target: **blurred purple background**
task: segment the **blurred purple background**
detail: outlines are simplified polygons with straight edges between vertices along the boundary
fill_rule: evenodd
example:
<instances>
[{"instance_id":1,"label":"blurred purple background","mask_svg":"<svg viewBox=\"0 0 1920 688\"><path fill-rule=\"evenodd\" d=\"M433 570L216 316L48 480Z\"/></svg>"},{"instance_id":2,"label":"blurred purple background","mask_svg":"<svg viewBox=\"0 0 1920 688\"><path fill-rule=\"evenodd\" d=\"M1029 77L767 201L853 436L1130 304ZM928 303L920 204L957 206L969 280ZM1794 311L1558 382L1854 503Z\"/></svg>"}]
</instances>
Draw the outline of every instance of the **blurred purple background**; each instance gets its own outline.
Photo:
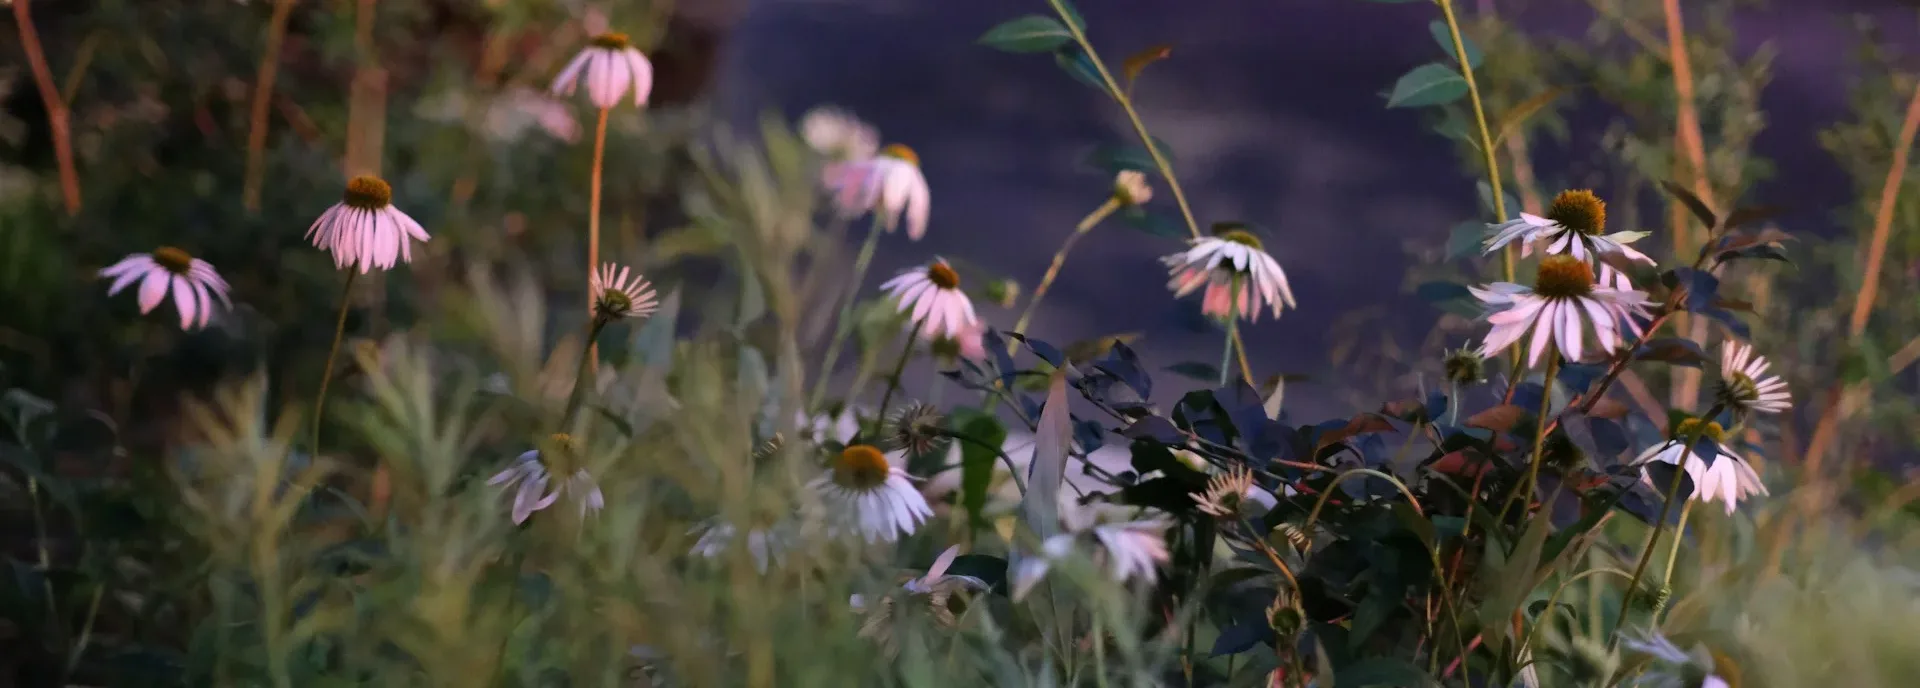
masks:
<instances>
[{"instance_id":1,"label":"blurred purple background","mask_svg":"<svg viewBox=\"0 0 1920 688\"><path fill-rule=\"evenodd\" d=\"M1134 93L1149 128L1176 152L1176 167L1201 223L1239 219L1266 229L1269 248L1289 273L1301 308L1246 331L1257 373L1322 373L1329 363L1327 327L1343 314L1368 307L1394 314L1404 343L1415 344L1440 313L1402 291L1408 241L1443 244L1452 225L1474 216L1475 179L1418 111L1386 109L1380 94L1409 68L1440 57L1425 28L1439 13L1431 3L1382 4L1357 0L1079 0L1096 46L1111 63L1153 43L1174 45L1172 57L1148 69ZM1049 12L1044 0L746 0L743 8L697 0L715 20L732 23L715 87L725 113L743 123L768 107L796 116L816 103L846 106L919 152L934 194L932 229L918 244L897 235L884 240L873 274L879 277L937 254L998 269L1030 290L1075 222L1104 198L1109 179L1080 163L1087 149L1101 142L1131 142L1134 135L1116 106L1058 70L1047 56L1005 54L973 44L988 27L1019 15ZM1779 170L1755 195L1790 207L1782 222L1792 232L1838 233L1835 211L1851 201L1849 183L1816 142L1816 131L1843 116L1848 75L1858 73L1850 14L1869 13L1897 43L1914 45L1916 10L1893 0L1777 0L1768 7L1741 11L1736 22L1743 54L1769 41L1779 52L1764 103L1768 124L1757 145ZM1156 258L1179 245L1110 222L1077 248L1031 330L1056 344L1110 332L1144 331L1137 348L1157 367L1185 360L1218 361L1220 336L1186 328L1181 305L1169 298ZM1534 30L1578 40L1593 16L1580 0L1494 2L1501 14ZM1588 179L1597 151L1536 159L1542 178ZM1290 387L1288 405L1310 418L1343 410L1311 384ZM994 325L1009 327L1018 313L988 308L983 313ZM1152 205L1178 218L1163 188ZM1587 93L1573 107L1598 107Z\"/></svg>"}]
</instances>

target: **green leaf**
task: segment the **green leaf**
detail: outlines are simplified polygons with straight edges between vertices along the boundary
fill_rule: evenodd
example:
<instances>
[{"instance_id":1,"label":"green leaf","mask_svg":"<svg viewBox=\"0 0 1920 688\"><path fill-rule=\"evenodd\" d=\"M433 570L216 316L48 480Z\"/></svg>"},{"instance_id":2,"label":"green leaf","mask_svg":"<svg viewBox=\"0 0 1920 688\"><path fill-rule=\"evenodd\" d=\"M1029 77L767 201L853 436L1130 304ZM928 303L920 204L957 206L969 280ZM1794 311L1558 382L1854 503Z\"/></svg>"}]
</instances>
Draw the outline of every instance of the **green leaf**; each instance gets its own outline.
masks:
<instances>
[{"instance_id":1,"label":"green leaf","mask_svg":"<svg viewBox=\"0 0 1920 688\"><path fill-rule=\"evenodd\" d=\"M1424 669L1403 659L1388 657L1372 657L1338 668L1332 684L1336 688L1374 688L1383 687L1406 688L1426 688L1437 685Z\"/></svg>"},{"instance_id":2,"label":"green leaf","mask_svg":"<svg viewBox=\"0 0 1920 688\"><path fill-rule=\"evenodd\" d=\"M1399 79L1388 96L1387 108L1443 105L1454 101L1467 94L1467 85L1461 74L1450 67L1435 62L1414 68Z\"/></svg>"},{"instance_id":3,"label":"green leaf","mask_svg":"<svg viewBox=\"0 0 1920 688\"><path fill-rule=\"evenodd\" d=\"M1066 378L1063 371L1056 371L1051 378L1046 398L1034 434L1034 454L1030 464L1027 492L1023 500L1023 513L1029 527L1042 539L1055 534L1060 526L1058 499L1071 449L1072 425L1066 398Z\"/></svg>"},{"instance_id":4,"label":"green leaf","mask_svg":"<svg viewBox=\"0 0 1920 688\"><path fill-rule=\"evenodd\" d=\"M1502 114L1495 125L1494 144L1498 145L1508 136L1515 132L1530 118L1568 90L1564 87L1555 87L1547 90L1515 105Z\"/></svg>"},{"instance_id":5,"label":"green leaf","mask_svg":"<svg viewBox=\"0 0 1920 688\"><path fill-rule=\"evenodd\" d=\"M1503 557L1496 546L1487 548L1486 556L1492 566L1484 567L1481 581L1484 585L1485 601L1479 610L1479 618L1487 647L1496 653L1500 652L1512 628L1510 618L1534 587L1544 544L1551 530L1548 518L1534 518L1529 523L1511 554Z\"/></svg>"},{"instance_id":6,"label":"green leaf","mask_svg":"<svg viewBox=\"0 0 1920 688\"><path fill-rule=\"evenodd\" d=\"M1004 51L1015 53L1035 53L1052 51L1071 42L1073 38L1068 29L1058 21L1052 18L1038 15L1027 15L999 24L988 31L978 39L978 43Z\"/></svg>"},{"instance_id":7,"label":"green leaf","mask_svg":"<svg viewBox=\"0 0 1920 688\"><path fill-rule=\"evenodd\" d=\"M1097 68L1087 54L1077 46L1067 45L1053 52L1058 66L1079 81L1102 92L1107 92L1107 87Z\"/></svg>"},{"instance_id":8,"label":"green leaf","mask_svg":"<svg viewBox=\"0 0 1920 688\"><path fill-rule=\"evenodd\" d=\"M1440 20L1432 20L1429 26L1430 33L1435 41L1450 58L1459 63L1459 58L1456 54L1452 34L1445 22ZM1460 38L1467 58L1466 63L1469 69L1477 69L1483 61L1483 53L1472 40L1463 33Z\"/></svg>"},{"instance_id":9,"label":"green leaf","mask_svg":"<svg viewBox=\"0 0 1920 688\"><path fill-rule=\"evenodd\" d=\"M995 416L970 408L955 414L950 421L954 431L978 441L964 441L960 443L962 458L962 505L967 511L970 526L976 530L985 527L984 509L994 467L1000 456L995 449L1005 443L1007 431Z\"/></svg>"},{"instance_id":10,"label":"green leaf","mask_svg":"<svg viewBox=\"0 0 1920 688\"><path fill-rule=\"evenodd\" d=\"M1450 260L1479 254L1482 250L1488 231L1486 224L1476 221L1467 221L1455 225L1450 234L1446 249L1446 257Z\"/></svg>"},{"instance_id":11,"label":"green leaf","mask_svg":"<svg viewBox=\"0 0 1920 688\"><path fill-rule=\"evenodd\" d=\"M1069 0L1054 0L1057 5L1059 12L1065 15L1068 23L1072 28L1084 33L1086 32L1086 25L1083 17L1075 5Z\"/></svg>"}]
</instances>

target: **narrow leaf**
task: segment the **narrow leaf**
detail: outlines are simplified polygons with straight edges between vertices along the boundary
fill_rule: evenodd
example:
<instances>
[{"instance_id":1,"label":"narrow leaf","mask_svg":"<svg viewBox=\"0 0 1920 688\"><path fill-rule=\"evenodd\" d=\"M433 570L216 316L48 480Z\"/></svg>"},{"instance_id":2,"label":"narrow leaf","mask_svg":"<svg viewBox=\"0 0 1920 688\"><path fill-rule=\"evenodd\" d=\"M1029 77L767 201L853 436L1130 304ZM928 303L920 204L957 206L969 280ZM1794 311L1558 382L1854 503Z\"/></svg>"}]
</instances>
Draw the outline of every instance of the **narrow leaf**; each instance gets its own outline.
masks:
<instances>
[{"instance_id":1,"label":"narrow leaf","mask_svg":"<svg viewBox=\"0 0 1920 688\"><path fill-rule=\"evenodd\" d=\"M978 43L1007 52L1022 53L1048 52L1067 44L1073 40L1072 35L1065 26L1053 18L1036 15L1029 15L1007 21L992 28L978 39Z\"/></svg>"},{"instance_id":2,"label":"narrow leaf","mask_svg":"<svg viewBox=\"0 0 1920 688\"><path fill-rule=\"evenodd\" d=\"M1518 103L1501 115L1497 122L1493 141L1496 146L1507 137L1520 129L1527 120L1565 93L1568 89L1564 87L1554 87Z\"/></svg>"},{"instance_id":3,"label":"narrow leaf","mask_svg":"<svg viewBox=\"0 0 1920 688\"><path fill-rule=\"evenodd\" d=\"M1022 511L1030 528L1042 539L1057 533L1059 524L1058 499L1071 449L1072 425L1066 399L1066 380L1064 372L1056 371L1050 379L1048 393L1037 422L1034 438L1034 451Z\"/></svg>"},{"instance_id":4,"label":"narrow leaf","mask_svg":"<svg viewBox=\"0 0 1920 688\"><path fill-rule=\"evenodd\" d=\"M1712 212L1701 199L1683 187L1673 182L1663 180L1660 184L1663 189L1678 200L1707 227L1716 227L1718 220Z\"/></svg>"},{"instance_id":5,"label":"narrow leaf","mask_svg":"<svg viewBox=\"0 0 1920 688\"><path fill-rule=\"evenodd\" d=\"M1445 22L1440 20L1432 20L1429 26L1430 33L1436 42L1446 54L1458 64L1462 61L1456 53L1452 34ZM1464 46L1466 58L1465 62L1468 68L1476 69L1480 66L1483 56L1482 52L1479 48L1471 39L1463 33L1460 37L1461 44Z\"/></svg>"},{"instance_id":6,"label":"narrow leaf","mask_svg":"<svg viewBox=\"0 0 1920 688\"><path fill-rule=\"evenodd\" d=\"M1416 107L1446 104L1466 95L1468 88L1462 75L1450 67L1435 62L1414 68L1398 80L1388 96L1387 107Z\"/></svg>"},{"instance_id":7,"label":"narrow leaf","mask_svg":"<svg viewBox=\"0 0 1920 688\"><path fill-rule=\"evenodd\" d=\"M998 419L987 413L974 411L963 416L959 414L955 415L956 431L974 440L961 442L962 462L962 505L967 511L970 526L977 530L985 526L984 509L994 467L999 457L994 448L1002 446L1008 434Z\"/></svg>"}]
</instances>

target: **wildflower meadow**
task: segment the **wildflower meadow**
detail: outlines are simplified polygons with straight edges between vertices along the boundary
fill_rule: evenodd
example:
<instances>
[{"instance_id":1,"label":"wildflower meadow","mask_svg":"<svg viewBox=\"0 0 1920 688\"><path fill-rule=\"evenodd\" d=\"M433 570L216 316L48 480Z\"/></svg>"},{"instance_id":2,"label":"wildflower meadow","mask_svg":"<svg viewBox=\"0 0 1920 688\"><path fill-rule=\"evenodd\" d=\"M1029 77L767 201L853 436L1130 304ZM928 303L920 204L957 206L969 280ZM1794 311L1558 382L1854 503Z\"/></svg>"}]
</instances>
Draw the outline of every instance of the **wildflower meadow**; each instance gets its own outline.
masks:
<instances>
[{"instance_id":1,"label":"wildflower meadow","mask_svg":"<svg viewBox=\"0 0 1920 688\"><path fill-rule=\"evenodd\" d=\"M954 231L915 143L829 99L740 126L705 109L687 85L686 0L0 1L9 11L0 79L0 521L0 686L622 686L1901 687L1920 683L1920 484L1907 469L1920 453L1920 175L1909 155L1920 126L1920 74L1870 20L1855 20L1846 112L1815 130L1770 133L1818 142L1856 195L1816 232L1781 219L1801 199L1759 197L1771 166L1755 149L1772 52L1739 47L1732 0L1565 0L1593 21L1584 34L1546 35L1503 20L1504 0L1337 0L1428 24L1403 39L1430 49L1374 101L1449 144L1474 214L1395 228L1413 267L1378 277L1420 298L1418 342L1375 320L1315 321L1300 265L1377 272L1374 257L1304 251L1299 236L1343 230L1277 217L1222 218L1181 186L1194 165L1155 134L1153 72L1181 59L1180 45L1125 45L1090 27L1129 3L1057 0L982 3L972 44L915 46L961 59L1004 59L1096 97L1120 125L1083 161L1078 224L1020 226L1024 244L942 256L921 241ZM1157 265L1105 266L1163 286L1164 305L1191 309L1217 358L1155 361L1152 332L1044 342L1042 303L1072 282L1087 245L1155 246ZM1333 362L1288 361L1247 342L1262 328L1341 342ZM993 262L1012 251L1052 255L1045 272L1017 275ZM1300 395L1323 394L1346 411L1307 418ZM874 260L881 247L918 256L897 271ZM1555 169L1575 148L1603 163Z\"/></svg>"}]
</instances>

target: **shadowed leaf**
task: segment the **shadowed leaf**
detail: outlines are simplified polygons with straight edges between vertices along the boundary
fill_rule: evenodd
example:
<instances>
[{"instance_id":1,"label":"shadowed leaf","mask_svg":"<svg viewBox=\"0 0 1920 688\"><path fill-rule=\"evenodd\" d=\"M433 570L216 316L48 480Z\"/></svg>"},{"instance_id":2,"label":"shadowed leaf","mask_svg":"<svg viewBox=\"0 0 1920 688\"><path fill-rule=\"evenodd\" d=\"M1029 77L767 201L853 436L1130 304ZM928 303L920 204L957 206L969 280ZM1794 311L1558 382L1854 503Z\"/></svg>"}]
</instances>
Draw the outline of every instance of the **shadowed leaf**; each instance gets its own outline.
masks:
<instances>
[{"instance_id":1,"label":"shadowed leaf","mask_svg":"<svg viewBox=\"0 0 1920 688\"><path fill-rule=\"evenodd\" d=\"M1029 15L1007 21L992 28L978 39L978 43L1004 51L1016 53L1034 53L1051 51L1073 41L1072 35L1065 26L1051 17Z\"/></svg>"}]
</instances>

